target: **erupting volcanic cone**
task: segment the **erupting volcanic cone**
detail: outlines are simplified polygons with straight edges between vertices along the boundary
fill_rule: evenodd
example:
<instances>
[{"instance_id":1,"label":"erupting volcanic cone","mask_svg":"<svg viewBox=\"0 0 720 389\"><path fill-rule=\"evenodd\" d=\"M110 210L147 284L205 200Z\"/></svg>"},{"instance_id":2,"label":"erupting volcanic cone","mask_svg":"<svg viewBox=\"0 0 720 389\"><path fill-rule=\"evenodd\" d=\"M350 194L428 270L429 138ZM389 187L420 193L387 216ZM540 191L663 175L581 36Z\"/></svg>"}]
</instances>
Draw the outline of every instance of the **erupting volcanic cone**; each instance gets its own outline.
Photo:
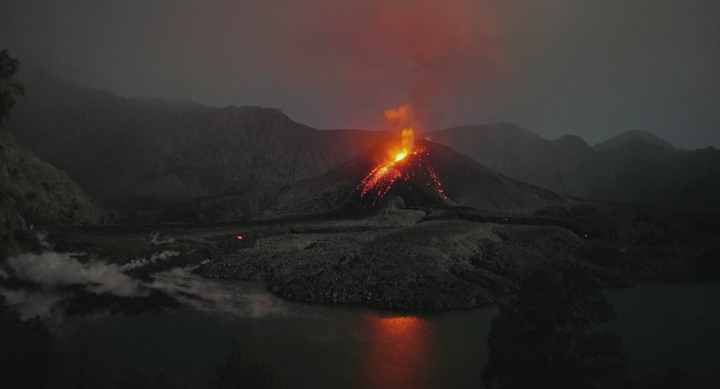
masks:
<instances>
[{"instance_id":1,"label":"erupting volcanic cone","mask_svg":"<svg viewBox=\"0 0 720 389\"><path fill-rule=\"evenodd\" d=\"M563 195L509 178L445 146L423 140L416 141L413 150L405 157L395 161L389 157L389 150L396 150L400 141L398 137L388 137L343 165L321 176L300 182L285 189L279 196L274 209L264 216L274 217L324 214L331 213L348 216L354 214L359 215L381 211L397 197L401 197L405 206L428 208L453 208L459 206L499 212L530 212L549 205L569 201Z\"/></svg>"},{"instance_id":2,"label":"erupting volcanic cone","mask_svg":"<svg viewBox=\"0 0 720 389\"><path fill-rule=\"evenodd\" d=\"M420 205L428 205L443 206L444 202L439 199L447 200L439 178L433 167L428 161L428 151L421 145L411 152L402 152L395 160L377 166L361 181L356 190L359 194L359 198L356 202L358 207L366 208L381 204L388 198L398 195L410 198L411 202Z\"/></svg>"}]
</instances>

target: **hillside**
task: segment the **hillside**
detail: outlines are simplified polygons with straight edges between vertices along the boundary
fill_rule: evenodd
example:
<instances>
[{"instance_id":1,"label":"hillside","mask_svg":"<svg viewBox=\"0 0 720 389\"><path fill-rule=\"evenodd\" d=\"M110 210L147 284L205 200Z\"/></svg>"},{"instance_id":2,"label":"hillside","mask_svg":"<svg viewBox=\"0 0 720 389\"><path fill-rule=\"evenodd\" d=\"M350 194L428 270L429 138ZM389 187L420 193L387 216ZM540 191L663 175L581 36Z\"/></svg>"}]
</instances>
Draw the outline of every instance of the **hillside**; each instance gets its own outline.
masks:
<instances>
[{"instance_id":1,"label":"hillside","mask_svg":"<svg viewBox=\"0 0 720 389\"><path fill-rule=\"evenodd\" d=\"M189 102L122 98L107 92L84 89L40 73L26 74L27 95L20 101L8 127L21 143L66 173L91 195L107 200L131 214L143 214L137 220L167 220L167 214L192 214L196 205L200 214L212 215L215 209L232 209L222 220L252 217L273 204L277 189L325 174L345 163L384 137L385 133L354 130L321 131L295 122L277 109L254 107L235 107L215 108ZM443 144L508 177L560 193L587 199L639 204L678 209L720 210L720 154L717 150L677 151L671 144L649 133L632 131L593 147L577 136L569 135L550 141L514 124L495 124L479 126L463 126L424 134L427 140ZM170 203L179 210L167 211ZM168 220L188 220L184 216ZM165 209L159 216L156 209Z\"/></svg>"},{"instance_id":2,"label":"hillside","mask_svg":"<svg viewBox=\"0 0 720 389\"><path fill-rule=\"evenodd\" d=\"M363 209L381 208L401 198L401 203L406 206L439 208L470 207L486 211L518 213L531 212L549 205L568 202L564 196L507 177L445 146L427 141L420 141L415 145L420 151L396 163L406 177L396 180L382 197L362 197L358 187L364 179L378 164L396 139L389 137L337 168L321 176L300 182L287 188L280 194L276 205L266 214L274 217L333 212L340 213L351 213Z\"/></svg>"},{"instance_id":3,"label":"hillside","mask_svg":"<svg viewBox=\"0 0 720 389\"><path fill-rule=\"evenodd\" d=\"M65 174L42 160L21 146L7 133L0 131L0 244L0 258L17 252L21 248L32 244L33 238L29 229L48 226L63 225L99 224L111 220L114 215L88 196Z\"/></svg>"},{"instance_id":4,"label":"hillside","mask_svg":"<svg viewBox=\"0 0 720 389\"><path fill-rule=\"evenodd\" d=\"M573 196L589 199L649 205L666 208L720 211L720 152L712 148L693 151L680 151L640 139L615 140L602 147L591 148L580 138L573 136L565 136L553 141L542 138L531 132L514 125L501 124L484 126L465 126L429 133L432 140L446 145L510 177Z\"/></svg>"},{"instance_id":5,"label":"hillside","mask_svg":"<svg viewBox=\"0 0 720 389\"><path fill-rule=\"evenodd\" d=\"M676 151L678 150L672 143L646 131L636 130L630 130L606 141L599 143L593 146L593 149L600 151L605 151L632 141L639 140L649 144L659 146L671 151Z\"/></svg>"},{"instance_id":6,"label":"hillside","mask_svg":"<svg viewBox=\"0 0 720 389\"><path fill-rule=\"evenodd\" d=\"M134 197L170 200L186 200L196 197L285 185L322 174L340 164L379 139L380 133L345 130L333 132L320 131L295 122L278 110L258 107L235 107L215 108L189 102L122 98L106 92L84 89L42 74L29 74L23 79L26 84L26 96L18 103L16 111L8 127L22 143L52 164L65 171L91 194L102 197Z\"/></svg>"}]
</instances>

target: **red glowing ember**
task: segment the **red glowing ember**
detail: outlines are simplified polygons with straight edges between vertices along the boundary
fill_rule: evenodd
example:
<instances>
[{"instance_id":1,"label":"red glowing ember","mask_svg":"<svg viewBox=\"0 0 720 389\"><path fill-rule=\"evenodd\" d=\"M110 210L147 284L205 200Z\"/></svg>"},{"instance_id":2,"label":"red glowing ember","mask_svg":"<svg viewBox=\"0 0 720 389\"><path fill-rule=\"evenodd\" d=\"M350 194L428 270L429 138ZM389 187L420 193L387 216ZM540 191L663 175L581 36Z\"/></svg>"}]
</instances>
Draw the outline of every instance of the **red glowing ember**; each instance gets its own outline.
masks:
<instances>
[{"instance_id":1,"label":"red glowing ember","mask_svg":"<svg viewBox=\"0 0 720 389\"><path fill-rule=\"evenodd\" d=\"M237 238L235 239L242 241L243 239L243 237L239 235L235 237Z\"/></svg>"}]
</instances>

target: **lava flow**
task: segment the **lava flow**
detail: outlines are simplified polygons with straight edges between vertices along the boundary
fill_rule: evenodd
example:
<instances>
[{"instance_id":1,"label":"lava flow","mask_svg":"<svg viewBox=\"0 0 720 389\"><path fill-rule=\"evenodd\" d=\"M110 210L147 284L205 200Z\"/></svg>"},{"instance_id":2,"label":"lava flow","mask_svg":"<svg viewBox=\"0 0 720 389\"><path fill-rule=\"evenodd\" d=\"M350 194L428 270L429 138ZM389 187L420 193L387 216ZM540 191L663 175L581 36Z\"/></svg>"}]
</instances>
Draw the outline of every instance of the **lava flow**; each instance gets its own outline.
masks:
<instances>
[{"instance_id":1,"label":"lava flow","mask_svg":"<svg viewBox=\"0 0 720 389\"><path fill-rule=\"evenodd\" d=\"M361 198L370 194L374 195L375 200L384 196L390 189L395 182L401 179L405 180L409 178L409 174L403 167L403 160L410 154L417 154L411 147L403 147L396 154L394 160L380 165L373 169L361 182L357 189L360 192ZM403 130L403 137L413 134L411 129Z\"/></svg>"},{"instance_id":2,"label":"lava flow","mask_svg":"<svg viewBox=\"0 0 720 389\"><path fill-rule=\"evenodd\" d=\"M441 196L446 199L439 178L430 165L426 162L427 150L421 146L416 146L414 140L414 132L412 127L404 127L401 131L402 141L399 147L389 151L387 160L374 168L361 182L357 188L361 198L370 196L372 200L372 205L376 205L377 201L387 194L396 182L407 180L419 173L423 175L427 174L434 187ZM386 111L384 118L390 123L407 125L410 121L406 119L411 115L412 108L409 104L396 110ZM414 157L405 159L409 156Z\"/></svg>"}]
</instances>

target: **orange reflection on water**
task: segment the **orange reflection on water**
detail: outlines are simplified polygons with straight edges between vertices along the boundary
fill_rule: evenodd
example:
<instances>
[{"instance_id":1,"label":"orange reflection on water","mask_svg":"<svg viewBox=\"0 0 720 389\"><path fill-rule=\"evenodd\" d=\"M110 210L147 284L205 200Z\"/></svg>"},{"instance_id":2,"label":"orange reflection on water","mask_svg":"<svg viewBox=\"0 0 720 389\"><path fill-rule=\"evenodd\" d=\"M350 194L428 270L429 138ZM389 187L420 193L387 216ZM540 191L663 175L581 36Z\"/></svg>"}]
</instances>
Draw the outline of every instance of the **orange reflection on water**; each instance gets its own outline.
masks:
<instances>
[{"instance_id":1,"label":"orange reflection on water","mask_svg":"<svg viewBox=\"0 0 720 389\"><path fill-rule=\"evenodd\" d=\"M417 388L426 387L433 365L429 342L431 331L430 325L427 321L414 317L401 317L387 318L372 316L368 320L368 344L361 368L363 376L363 380L368 388L388 389Z\"/></svg>"}]
</instances>

